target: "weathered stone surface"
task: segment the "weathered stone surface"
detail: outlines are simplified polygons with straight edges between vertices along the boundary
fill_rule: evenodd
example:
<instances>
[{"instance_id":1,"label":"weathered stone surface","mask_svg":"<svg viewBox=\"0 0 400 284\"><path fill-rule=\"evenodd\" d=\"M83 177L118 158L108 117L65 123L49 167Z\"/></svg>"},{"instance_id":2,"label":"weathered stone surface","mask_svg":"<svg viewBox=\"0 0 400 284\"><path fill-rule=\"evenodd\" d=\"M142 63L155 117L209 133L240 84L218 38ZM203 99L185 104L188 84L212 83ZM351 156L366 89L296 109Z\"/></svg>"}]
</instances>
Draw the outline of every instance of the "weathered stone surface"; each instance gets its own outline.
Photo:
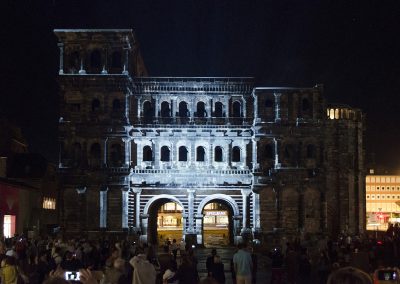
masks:
<instances>
[{"instance_id":1,"label":"weathered stone surface","mask_svg":"<svg viewBox=\"0 0 400 284\"><path fill-rule=\"evenodd\" d=\"M60 168L64 182L64 226L67 231L82 230L103 230L115 232L131 229L140 232L143 241L155 240L157 208L165 202L176 202L183 207L183 232L189 236L197 235L197 242L202 240L202 210L208 202L221 202L229 207L233 239L240 240L240 234L280 231L290 235L309 233L325 233L336 234L340 232L358 233L364 230L365 207L363 195L363 117L361 111L345 106L328 106L324 100L322 85L311 88L274 88L254 87L251 78L161 78L141 77L137 70L145 70L134 46L133 35L127 30L104 31L94 30L55 31L65 51L60 62L69 62L69 67L60 66L61 107L60 130L61 151ZM73 68L77 49L84 55L77 72ZM110 55L109 50L128 54L119 61ZM84 193L76 189L87 187ZM111 64L123 63L125 67Z\"/></svg>"}]
</instances>

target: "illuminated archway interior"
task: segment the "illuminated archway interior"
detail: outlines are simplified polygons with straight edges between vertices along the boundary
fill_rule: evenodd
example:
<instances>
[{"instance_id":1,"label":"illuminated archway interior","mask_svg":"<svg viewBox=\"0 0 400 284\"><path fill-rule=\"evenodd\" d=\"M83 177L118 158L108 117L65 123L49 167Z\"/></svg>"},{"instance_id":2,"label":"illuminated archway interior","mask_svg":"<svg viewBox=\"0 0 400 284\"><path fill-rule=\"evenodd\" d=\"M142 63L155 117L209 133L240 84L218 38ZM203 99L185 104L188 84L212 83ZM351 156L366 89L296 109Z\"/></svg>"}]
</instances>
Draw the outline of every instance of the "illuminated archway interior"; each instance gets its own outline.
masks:
<instances>
[{"instance_id":1,"label":"illuminated archway interior","mask_svg":"<svg viewBox=\"0 0 400 284\"><path fill-rule=\"evenodd\" d=\"M159 208L157 212L157 238L159 244L163 244L168 238L171 242L174 239L176 239L178 243L182 239L183 233L183 228L182 207L178 204L174 202L169 202L162 204Z\"/></svg>"},{"instance_id":2,"label":"illuminated archway interior","mask_svg":"<svg viewBox=\"0 0 400 284\"><path fill-rule=\"evenodd\" d=\"M228 245L232 243L232 236L230 235L230 231L232 215L230 207L222 203L217 202L213 202L206 205L203 210L203 239L205 247L219 246Z\"/></svg>"}]
</instances>

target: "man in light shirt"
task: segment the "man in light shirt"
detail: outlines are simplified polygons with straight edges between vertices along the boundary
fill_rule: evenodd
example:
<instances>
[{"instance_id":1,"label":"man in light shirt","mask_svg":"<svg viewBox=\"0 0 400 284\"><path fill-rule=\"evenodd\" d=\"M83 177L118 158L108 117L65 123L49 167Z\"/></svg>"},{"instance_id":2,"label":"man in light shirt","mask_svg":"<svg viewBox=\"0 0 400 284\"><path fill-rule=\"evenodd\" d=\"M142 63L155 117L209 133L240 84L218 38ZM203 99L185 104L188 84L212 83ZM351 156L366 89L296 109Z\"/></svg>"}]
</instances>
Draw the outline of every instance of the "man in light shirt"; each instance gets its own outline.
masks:
<instances>
[{"instance_id":1,"label":"man in light shirt","mask_svg":"<svg viewBox=\"0 0 400 284\"><path fill-rule=\"evenodd\" d=\"M233 258L234 269L236 274L236 283L239 284L251 284L252 282L252 269L253 265L251 255L246 249L246 245L244 244L239 244L238 247L238 252L236 252Z\"/></svg>"}]
</instances>

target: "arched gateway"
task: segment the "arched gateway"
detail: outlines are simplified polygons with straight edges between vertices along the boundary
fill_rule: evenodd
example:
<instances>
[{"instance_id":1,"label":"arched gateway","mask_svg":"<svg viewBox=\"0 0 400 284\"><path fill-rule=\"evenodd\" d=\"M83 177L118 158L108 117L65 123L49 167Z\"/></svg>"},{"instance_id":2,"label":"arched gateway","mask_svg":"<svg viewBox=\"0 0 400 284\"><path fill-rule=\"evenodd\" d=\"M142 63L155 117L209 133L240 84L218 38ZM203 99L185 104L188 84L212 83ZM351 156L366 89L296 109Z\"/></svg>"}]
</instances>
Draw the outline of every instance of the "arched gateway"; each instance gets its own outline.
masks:
<instances>
[{"instance_id":1,"label":"arched gateway","mask_svg":"<svg viewBox=\"0 0 400 284\"><path fill-rule=\"evenodd\" d=\"M167 194L160 194L149 199L144 206L141 216L141 241L154 244L159 243L163 238L161 233L162 227L159 216L161 207L166 204L175 203L181 208L180 215L176 215L176 212L171 213L167 213L168 217L178 219L176 223L181 224L181 236L193 235L198 245L204 244L205 228L204 220L208 217L213 216L221 218L218 213L222 212L226 220L226 232L223 232L226 244L232 244L240 242L241 223L242 217L239 206L233 198L224 194L215 194L209 195L201 199L201 200L195 208L188 208L188 203L182 198ZM206 209L208 204L220 204L227 210L221 211ZM189 212L194 212L194 217L193 228L190 228L189 216Z\"/></svg>"}]
</instances>

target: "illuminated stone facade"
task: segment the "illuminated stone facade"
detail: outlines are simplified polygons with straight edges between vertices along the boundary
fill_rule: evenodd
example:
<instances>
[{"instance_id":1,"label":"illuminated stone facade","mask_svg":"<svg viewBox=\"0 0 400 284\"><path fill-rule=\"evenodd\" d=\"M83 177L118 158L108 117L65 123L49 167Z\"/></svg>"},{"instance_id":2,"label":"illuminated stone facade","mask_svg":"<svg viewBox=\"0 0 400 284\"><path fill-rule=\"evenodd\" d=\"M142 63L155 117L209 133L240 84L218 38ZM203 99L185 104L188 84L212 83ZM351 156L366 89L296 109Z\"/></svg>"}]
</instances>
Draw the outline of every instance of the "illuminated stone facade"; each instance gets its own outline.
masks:
<instances>
[{"instance_id":1,"label":"illuminated stone facade","mask_svg":"<svg viewBox=\"0 0 400 284\"><path fill-rule=\"evenodd\" d=\"M344 115L330 118L330 111L324 100L321 86L310 88L269 88L255 87L252 78L166 78L144 77L146 73L134 36L130 30L55 30L60 42L60 77L61 99L60 137L61 143L60 168L63 178L63 225L67 232L87 230L117 232L132 230L140 233L143 241L154 242L156 237L157 211L166 202L175 202L182 207L183 234L199 243L203 243L203 208L212 201L228 207L232 242L241 241L244 235L259 238L263 234L281 229L288 234L325 232L335 234L344 230L355 233L363 230L365 214L362 141L363 119L361 111L343 107L331 107Z\"/></svg>"}]
</instances>

